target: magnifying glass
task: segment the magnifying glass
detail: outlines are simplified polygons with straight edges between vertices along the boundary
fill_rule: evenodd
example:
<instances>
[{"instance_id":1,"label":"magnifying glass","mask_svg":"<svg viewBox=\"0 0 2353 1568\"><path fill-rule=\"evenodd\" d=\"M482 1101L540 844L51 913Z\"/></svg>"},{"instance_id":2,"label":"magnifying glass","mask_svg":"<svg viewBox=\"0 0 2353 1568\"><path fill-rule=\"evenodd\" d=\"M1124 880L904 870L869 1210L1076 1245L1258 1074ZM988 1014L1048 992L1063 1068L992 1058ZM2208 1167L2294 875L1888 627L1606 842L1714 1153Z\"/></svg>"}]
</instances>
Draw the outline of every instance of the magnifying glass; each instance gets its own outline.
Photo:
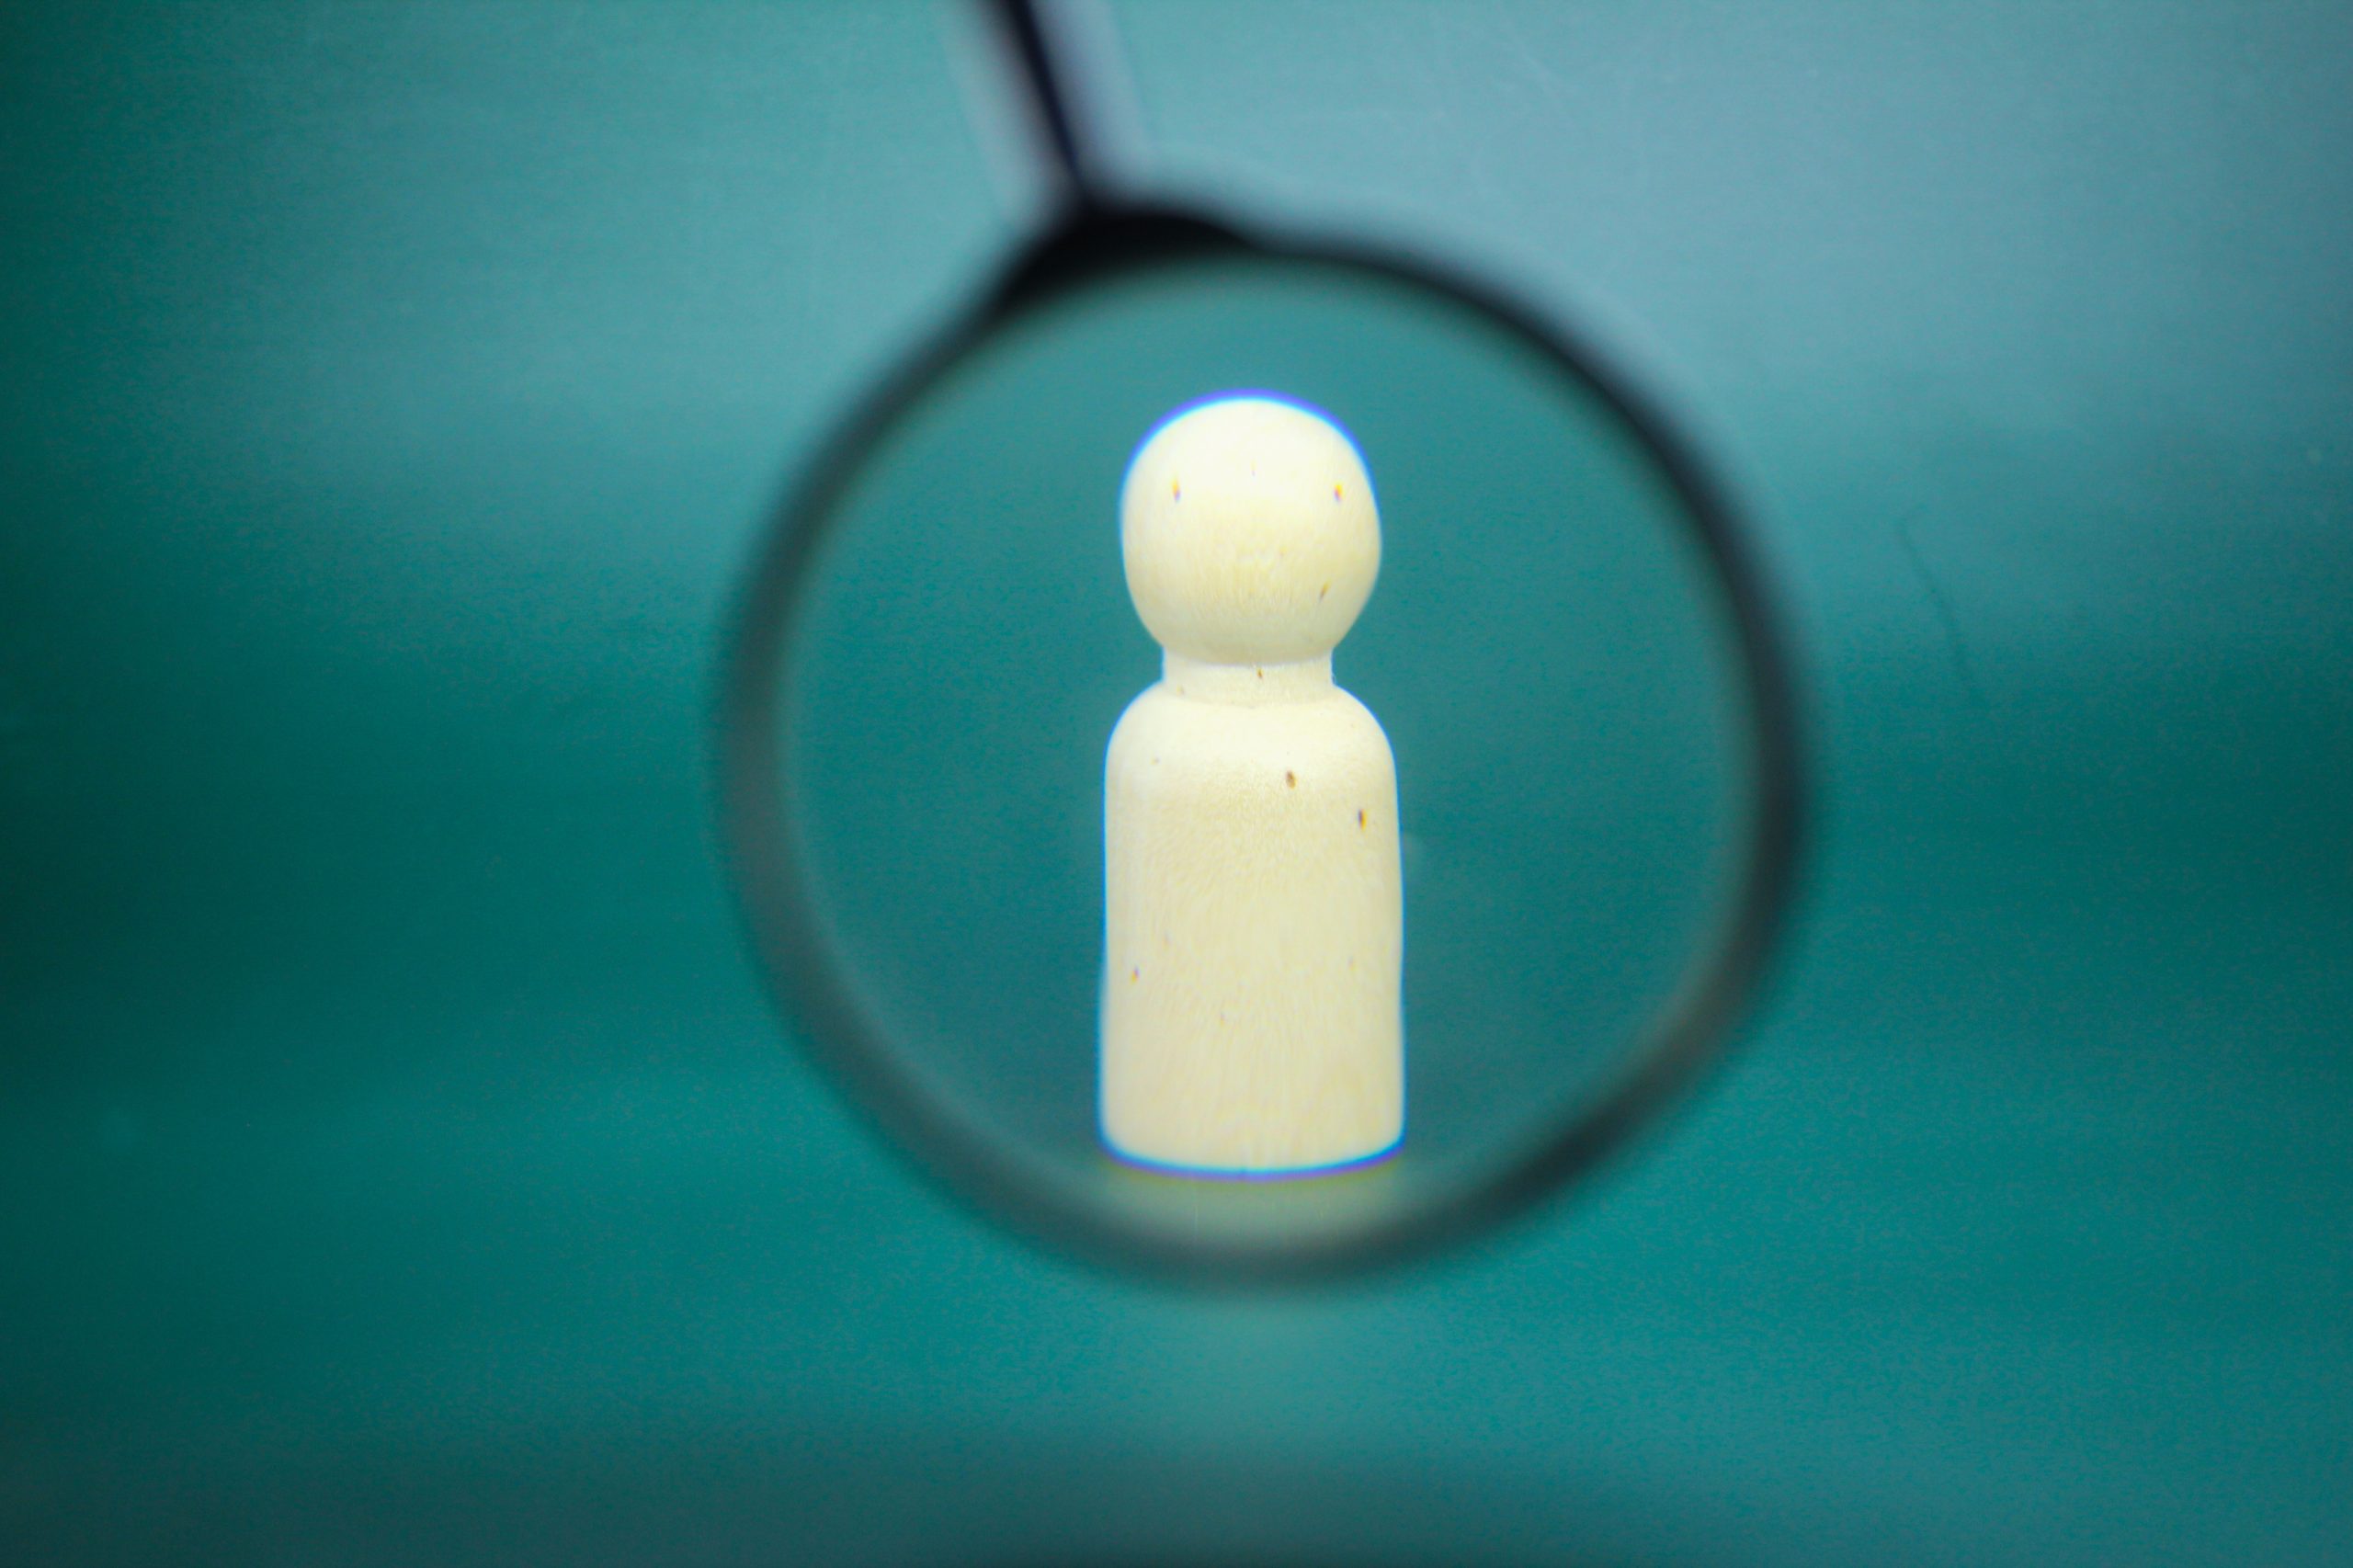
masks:
<instances>
[{"instance_id":1,"label":"magnifying glass","mask_svg":"<svg viewBox=\"0 0 2353 1568\"><path fill-rule=\"evenodd\" d=\"M952 1189L1022 1232L1092 1256L1192 1278L1294 1278L1345 1271L1469 1233L1584 1173L1688 1086L1733 1027L1773 941L1791 884L1802 802L1794 696L1771 601L1733 496L1661 405L1588 340L1489 286L1369 245L1289 236L1122 198L1098 182L1036 9L997 6L1067 198L962 321L918 349L853 409L779 507L749 576L726 666L721 739L723 827L756 954L795 1034L891 1139Z\"/></svg>"}]
</instances>

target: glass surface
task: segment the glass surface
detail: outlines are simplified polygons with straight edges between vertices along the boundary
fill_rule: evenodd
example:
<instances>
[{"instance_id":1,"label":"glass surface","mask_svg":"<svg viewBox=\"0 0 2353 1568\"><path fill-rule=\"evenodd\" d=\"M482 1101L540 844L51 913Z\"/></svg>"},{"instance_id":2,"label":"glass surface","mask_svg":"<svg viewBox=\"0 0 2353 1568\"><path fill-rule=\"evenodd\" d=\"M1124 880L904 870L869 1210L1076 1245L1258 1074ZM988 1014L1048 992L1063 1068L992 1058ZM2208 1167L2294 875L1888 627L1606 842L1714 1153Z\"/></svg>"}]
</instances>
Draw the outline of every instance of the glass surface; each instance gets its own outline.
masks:
<instances>
[{"instance_id":1,"label":"glass surface","mask_svg":"<svg viewBox=\"0 0 2353 1568\"><path fill-rule=\"evenodd\" d=\"M791 830L830 953L899 1068L973 1139L1146 1233L1262 1241L1371 1226L1459 1183L1479 1181L1593 1100L1722 936L1750 815L1749 725L1729 609L1675 491L1630 426L1550 356L1449 295L1336 264L1219 259L1115 278L1024 313L951 366L878 441L822 527L785 654L780 777L791 783ZM1407 1131L1396 1157L1358 1171L1254 1183L1151 1174L1112 1161L1097 1129L1097 1000L1103 958L1104 748L1125 705L1160 676L1160 651L1138 619L1123 582L1117 510L1125 466L1153 426L1183 403L1247 389L1324 409L1357 440L1377 494L1384 557L1369 605L1335 655L1335 678L1381 720L1396 757L1404 841Z\"/></svg>"}]
</instances>

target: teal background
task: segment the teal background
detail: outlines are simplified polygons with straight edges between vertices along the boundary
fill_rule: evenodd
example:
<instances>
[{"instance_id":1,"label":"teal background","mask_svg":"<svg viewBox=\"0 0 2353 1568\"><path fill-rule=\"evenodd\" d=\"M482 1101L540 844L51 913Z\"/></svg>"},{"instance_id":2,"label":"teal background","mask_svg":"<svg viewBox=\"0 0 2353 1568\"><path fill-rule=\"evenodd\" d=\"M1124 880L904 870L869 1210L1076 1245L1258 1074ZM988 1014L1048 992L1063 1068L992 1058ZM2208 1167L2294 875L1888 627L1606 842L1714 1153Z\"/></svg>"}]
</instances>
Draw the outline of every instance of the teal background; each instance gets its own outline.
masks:
<instances>
[{"instance_id":1,"label":"teal background","mask_svg":"<svg viewBox=\"0 0 2353 1568\"><path fill-rule=\"evenodd\" d=\"M1756 494L1812 677L1822 811L1795 939L1733 1066L1590 1191L1405 1275L1308 1294L1191 1297L1100 1275L1014 1244L910 1178L780 1041L743 958L717 869L705 744L716 630L765 506L851 392L956 304L1013 238L936 12L911 6L17 6L0 12L0 1528L19 1561L1097 1561L1185 1557L1831 1562L2345 1562L2353 1535L2353 855L2348 393L2353 393L2353 12L2321 5L1118 6L1156 185L1426 247L1589 315L1673 381Z\"/></svg>"}]
</instances>

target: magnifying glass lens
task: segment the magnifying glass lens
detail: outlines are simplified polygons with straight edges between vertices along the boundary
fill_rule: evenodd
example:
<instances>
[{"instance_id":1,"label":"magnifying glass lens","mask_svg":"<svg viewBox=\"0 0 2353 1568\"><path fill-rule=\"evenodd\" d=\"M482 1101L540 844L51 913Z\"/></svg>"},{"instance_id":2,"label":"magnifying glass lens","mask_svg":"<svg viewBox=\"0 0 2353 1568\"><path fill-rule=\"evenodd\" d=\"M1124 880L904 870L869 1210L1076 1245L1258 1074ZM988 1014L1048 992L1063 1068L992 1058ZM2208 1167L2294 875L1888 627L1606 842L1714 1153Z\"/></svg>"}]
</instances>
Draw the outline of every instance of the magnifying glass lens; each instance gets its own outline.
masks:
<instances>
[{"instance_id":1,"label":"magnifying glass lens","mask_svg":"<svg viewBox=\"0 0 2353 1568\"><path fill-rule=\"evenodd\" d=\"M1031 1192L1145 1246L1328 1247L1399 1222L1510 1172L1621 1082L1731 939L1756 823L1756 727L1735 614L1683 490L1620 409L1542 346L1464 299L1379 270L1311 260L1216 256L1108 275L1015 313L937 374L870 439L806 529L774 660L773 791L794 869L798 968L835 999L870 1086L902 1099L901 1135L944 1142L950 1171L995 1170L1000 1192ZM1247 392L1311 409L1350 439L1379 502L1379 578L1333 658L1333 677L1379 721L1394 756L1403 892L1404 1141L1392 1157L1362 1170L1281 1181L1211 1180L1139 1169L1104 1138L1099 1067L1106 973L1106 746L1125 709L1163 675L1163 650L1141 621L1122 569L1121 488L1141 444L1175 412Z\"/></svg>"}]
</instances>

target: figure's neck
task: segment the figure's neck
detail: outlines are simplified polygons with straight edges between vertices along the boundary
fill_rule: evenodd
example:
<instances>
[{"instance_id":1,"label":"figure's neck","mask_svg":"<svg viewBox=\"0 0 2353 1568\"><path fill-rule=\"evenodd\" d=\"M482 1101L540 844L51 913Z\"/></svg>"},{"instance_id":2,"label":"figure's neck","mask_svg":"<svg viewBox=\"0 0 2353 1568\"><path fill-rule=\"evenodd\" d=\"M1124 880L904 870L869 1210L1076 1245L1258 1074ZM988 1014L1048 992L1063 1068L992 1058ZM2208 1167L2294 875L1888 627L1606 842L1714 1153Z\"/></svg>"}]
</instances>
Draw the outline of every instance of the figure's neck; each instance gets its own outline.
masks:
<instances>
[{"instance_id":1,"label":"figure's neck","mask_svg":"<svg viewBox=\"0 0 2353 1568\"><path fill-rule=\"evenodd\" d=\"M1293 664L1233 665L1196 660L1165 650L1163 684L1183 697L1215 702L1251 706L1282 702L1313 700L1330 696L1335 689L1330 653Z\"/></svg>"}]
</instances>

